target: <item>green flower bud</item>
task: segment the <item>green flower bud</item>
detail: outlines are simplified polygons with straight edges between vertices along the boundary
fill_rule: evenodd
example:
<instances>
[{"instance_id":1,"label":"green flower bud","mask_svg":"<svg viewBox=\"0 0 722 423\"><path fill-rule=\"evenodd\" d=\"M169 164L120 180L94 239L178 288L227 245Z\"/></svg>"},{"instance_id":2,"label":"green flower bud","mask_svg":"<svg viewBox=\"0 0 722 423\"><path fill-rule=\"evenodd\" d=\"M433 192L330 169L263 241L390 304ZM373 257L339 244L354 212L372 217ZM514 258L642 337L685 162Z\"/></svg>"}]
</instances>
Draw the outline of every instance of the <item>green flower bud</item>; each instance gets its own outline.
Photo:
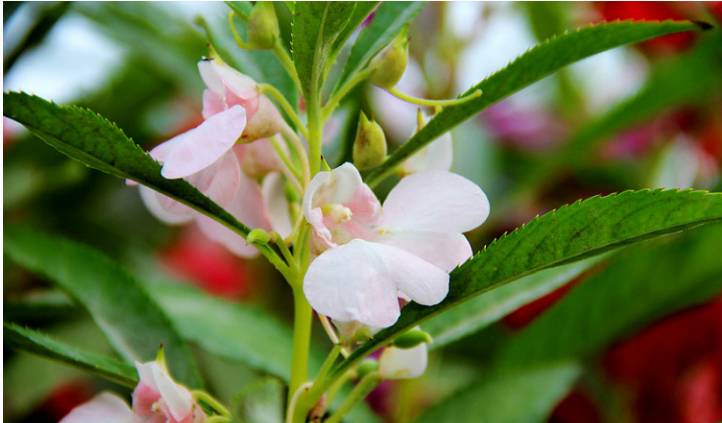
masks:
<instances>
[{"instance_id":1,"label":"green flower bud","mask_svg":"<svg viewBox=\"0 0 722 423\"><path fill-rule=\"evenodd\" d=\"M406 68L408 60L408 43L406 29L395 38L393 42L376 56L372 61L370 66L373 71L370 78L371 82L376 85L383 88L390 88L396 85L401 78Z\"/></svg>"},{"instance_id":2,"label":"green flower bud","mask_svg":"<svg viewBox=\"0 0 722 423\"><path fill-rule=\"evenodd\" d=\"M432 343L432 337L426 332L420 329L416 328L408 331L399 336L394 340L393 345L399 348L406 349L412 348L422 343Z\"/></svg>"},{"instance_id":3,"label":"green flower bud","mask_svg":"<svg viewBox=\"0 0 722 423\"><path fill-rule=\"evenodd\" d=\"M256 3L249 16L247 29L249 45L253 48L262 49L272 49L280 34L278 22L272 2L265 1Z\"/></svg>"},{"instance_id":4,"label":"green flower bud","mask_svg":"<svg viewBox=\"0 0 722 423\"><path fill-rule=\"evenodd\" d=\"M252 229L246 238L246 241L251 244L266 244L271 240L272 236L266 231L260 228Z\"/></svg>"},{"instance_id":5,"label":"green flower bud","mask_svg":"<svg viewBox=\"0 0 722 423\"><path fill-rule=\"evenodd\" d=\"M379 366L378 361L370 359L365 359L357 368L358 377L361 378L370 373L377 370Z\"/></svg>"},{"instance_id":6,"label":"green flower bud","mask_svg":"<svg viewBox=\"0 0 722 423\"><path fill-rule=\"evenodd\" d=\"M387 147L385 135L380 125L374 121L368 120L363 111L360 116L356 136L353 147L353 161L358 169L367 169L379 165L385 160L387 152Z\"/></svg>"}]
</instances>

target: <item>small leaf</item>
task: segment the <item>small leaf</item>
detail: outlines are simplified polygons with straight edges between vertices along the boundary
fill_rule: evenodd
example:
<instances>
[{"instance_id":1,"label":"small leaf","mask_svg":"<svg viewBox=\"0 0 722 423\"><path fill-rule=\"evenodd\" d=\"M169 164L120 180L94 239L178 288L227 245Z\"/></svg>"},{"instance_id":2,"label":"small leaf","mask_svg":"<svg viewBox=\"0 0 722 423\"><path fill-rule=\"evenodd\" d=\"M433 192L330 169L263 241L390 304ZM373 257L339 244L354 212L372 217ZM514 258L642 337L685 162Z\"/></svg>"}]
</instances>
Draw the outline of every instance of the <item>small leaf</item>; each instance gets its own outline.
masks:
<instances>
[{"instance_id":1,"label":"small leaf","mask_svg":"<svg viewBox=\"0 0 722 423\"><path fill-rule=\"evenodd\" d=\"M245 236L249 233L249 228L239 222L231 215L184 180L180 179L171 180L163 178L160 173L160 165L122 132L117 126L100 116L89 110L74 106L59 106L41 98L23 93L12 92L4 94L4 115L22 124L38 137L62 153L90 167L124 179L131 179L178 200L203 213L212 216Z\"/></svg>"},{"instance_id":2,"label":"small leaf","mask_svg":"<svg viewBox=\"0 0 722 423\"><path fill-rule=\"evenodd\" d=\"M378 333L369 341L358 349L334 370L337 375L378 347L386 344L396 336L430 318L481 293L490 291L522 277L544 269L571 262L617 248L623 245L681 230L705 223L722 220L722 194L700 191L643 190L626 192L602 197L595 197L566 206L538 217L507 235L495 240L472 258L451 273L449 293L444 301L434 306L427 307L412 303L404 307L399 319L395 325Z\"/></svg>"},{"instance_id":3,"label":"small leaf","mask_svg":"<svg viewBox=\"0 0 722 423\"><path fill-rule=\"evenodd\" d=\"M12 323L4 322L3 336L6 344L13 348L30 352L64 362L83 369L88 370L100 376L126 386L133 387L137 384L137 376L135 368L129 364L118 361L110 357L81 350L59 341L53 339L46 335L34 330L21 327Z\"/></svg>"},{"instance_id":4,"label":"small leaf","mask_svg":"<svg viewBox=\"0 0 722 423\"><path fill-rule=\"evenodd\" d=\"M292 24L292 51L295 66L301 82L305 97L309 99L317 95L321 87L328 59L331 54L333 46L346 26L356 6L354 2L298 2L295 6Z\"/></svg>"},{"instance_id":5,"label":"small leaf","mask_svg":"<svg viewBox=\"0 0 722 423\"><path fill-rule=\"evenodd\" d=\"M377 183L408 157L450 129L496 102L540 80L567 65L601 52L623 45L677 32L699 30L700 26L692 22L684 21L646 22L634 21L625 21L592 25L552 38L532 48L505 67L485 79L459 96L467 96L477 90L481 90L483 94L478 98L459 105L447 107L428 122L426 126L392 154L387 161L369 174L367 180L372 184Z\"/></svg>"},{"instance_id":6,"label":"small leaf","mask_svg":"<svg viewBox=\"0 0 722 423\"><path fill-rule=\"evenodd\" d=\"M252 10L252 4L247 1L226 1L225 3L237 14L242 17L248 19Z\"/></svg>"},{"instance_id":7,"label":"small leaf","mask_svg":"<svg viewBox=\"0 0 722 423\"><path fill-rule=\"evenodd\" d=\"M355 7L347 23L342 31L334 42L332 47L330 50L330 57L334 58L343 47L348 38L351 36L358 26L362 24L365 20L379 4L381 2L375 1L364 1L362 2L356 2Z\"/></svg>"},{"instance_id":8,"label":"small leaf","mask_svg":"<svg viewBox=\"0 0 722 423\"><path fill-rule=\"evenodd\" d=\"M463 423L490 422L498 423L537 422L546 421L551 408L562 399L581 372L580 366L572 361L563 363L527 368L520 368L513 371L485 375L477 384L456 394L431 408L416 421L420 423L445 422Z\"/></svg>"},{"instance_id":9,"label":"small leaf","mask_svg":"<svg viewBox=\"0 0 722 423\"><path fill-rule=\"evenodd\" d=\"M362 69L385 47L390 44L403 27L415 17L423 7L423 2L384 2L379 7L368 27L363 29L353 46L342 75L339 79L336 90L353 75Z\"/></svg>"},{"instance_id":10,"label":"small leaf","mask_svg":"<svg viewBox=\"0 0 722 423\"><path fill-rule=\"evenodd\" d=\"M11 259L33 271L41 274L64 290L87 310L121 356L130 361L149 361L155 358L158 348L163 344L172 375L180 381L194 387L203 385L190 350L177 333L169 319L138 282L108 257L89 247L61 238L55 237L16 227L6 227L4 237L5 252Z\"/></svg>"}]
</instances>

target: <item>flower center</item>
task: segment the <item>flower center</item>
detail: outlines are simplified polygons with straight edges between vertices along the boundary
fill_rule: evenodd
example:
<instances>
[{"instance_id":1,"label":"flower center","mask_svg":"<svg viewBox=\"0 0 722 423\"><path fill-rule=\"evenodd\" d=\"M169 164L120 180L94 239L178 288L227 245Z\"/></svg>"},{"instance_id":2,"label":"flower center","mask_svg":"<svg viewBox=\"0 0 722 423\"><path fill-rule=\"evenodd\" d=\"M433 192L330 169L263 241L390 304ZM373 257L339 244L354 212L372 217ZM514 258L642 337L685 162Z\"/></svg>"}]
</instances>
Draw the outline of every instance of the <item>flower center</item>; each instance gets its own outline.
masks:
<instances>
[{"instance_id":1,"label":"flower center","mask_svg":"<svg viewBox=\"0 0 722 423\"><path fill-rule=\"evenodd\" d=\"M344 223L349 221L352 217L352 212L349 208L344 206L340 204L326 204L321 207L322 213L326 216L330 216L334 223Z\"/></svg>"}]
</instances>

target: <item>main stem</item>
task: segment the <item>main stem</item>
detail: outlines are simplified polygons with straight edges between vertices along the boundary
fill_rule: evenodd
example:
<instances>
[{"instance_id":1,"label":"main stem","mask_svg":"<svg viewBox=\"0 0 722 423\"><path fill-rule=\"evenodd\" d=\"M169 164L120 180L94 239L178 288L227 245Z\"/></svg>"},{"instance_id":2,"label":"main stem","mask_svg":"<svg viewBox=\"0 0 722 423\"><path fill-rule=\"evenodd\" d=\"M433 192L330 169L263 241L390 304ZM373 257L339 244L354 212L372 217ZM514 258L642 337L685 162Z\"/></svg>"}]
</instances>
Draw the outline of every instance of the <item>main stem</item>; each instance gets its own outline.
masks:
<instances>
[{"instance_id":1,"label":"main stem","mask_svg":"<svg viewBox=\"0 0 722 423\"><path fill-rule=\"evenodd\" d=\"M306 299L302 289L302 280L297 280L293 285L294 307L294 324L292 354L291 373L290 388L288 394L289 405L294 394L307 379L309 350L312 325L312 312L311 307Z\"/></svg>"},{"instance_id":2,"label":"main stem","mask_svg":"<svg viewBox=\"0 0 722 423\"><path fill-rule=\"evenodd\" d=\"M311 177L313 177L320 169L322 149L323 123L323 117L321 109L319 94L316 90L312 90L308 99L308 105L309 158Z\"/></svg>"}]
</instances>

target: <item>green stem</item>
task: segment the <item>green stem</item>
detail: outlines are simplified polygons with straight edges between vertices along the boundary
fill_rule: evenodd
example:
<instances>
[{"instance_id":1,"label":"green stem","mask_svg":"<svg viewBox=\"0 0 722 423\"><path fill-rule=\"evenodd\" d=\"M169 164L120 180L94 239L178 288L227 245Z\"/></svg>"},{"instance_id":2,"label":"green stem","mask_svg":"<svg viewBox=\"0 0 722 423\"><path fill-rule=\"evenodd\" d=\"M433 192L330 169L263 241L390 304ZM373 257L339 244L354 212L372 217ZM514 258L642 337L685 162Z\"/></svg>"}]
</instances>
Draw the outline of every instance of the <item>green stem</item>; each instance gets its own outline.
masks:
<instances>
[{"instance_id":1,"label":"green stem","mask_svg":"<svg viewBox=\"0 0 722 423\"><path fill-rule=\"evenodd\" d=\"M292 106L281 92L275 87L269 84L263 83L257 85L262 93L269 93L278 103L304 137L309 137L305 127L305 126Z\"/></svg>"},{"instance_id":2,"label":"green stem","mask_svg":"<svg viewBox=\"0 0 722 423\"><path fill-rule=\"evenodd\" d=\"M335 94L331 96L323 107L322 114L324 119L332 114L340 102L354 87L366 79L372 74L373 70L369 68L367 68L357 73L343 84Z\"/></svg>"},{"instance_id":3,"label":"green stem","mask_svg":"<svg viewBox=\"0 0 722 423\"><path fill-rule=\"evenodd\" d=\"M309 163L311 178L320 170L322 148L323 124L323 118L321 110L318 90L313 87L307 100L308 112L309 136L308 140L309 144Z\"/></svg>"},{"instance_id":4,"label":"green stem","mask_svg":"<svg viewBox=\"0 0 722 423\"><path fill-rule=\"evenodd\" d=\"M233 35L234 40L240 49L251 49L251 47L248 43L244 42L242 38L236 29L234 19L235 15L235 11L230 11L228 15L228 23Z\"/></svg>"},{"instance_id":5,"label":"green stem","mask_svg":"<svg viewBox=\"0 0 722 423\"><path fill-rule=\"evenodd\" d=\"M292 283L293 288L294 302L294 324L292 353L291 376L288 397L289 404L293 395L307 379L308 363L310 341L312 325L312 311L310 305L306 299L302 289L302 277Z\"/></svg>"},{"instance_id":6,"label":"green stem","mask_svg":"<svg viewBox=\"0 0 722 423\"><path fill-rule=\"evenodd\" d=\"M357 402L361 400L376 387L381 380L381 378L377 371L368 374L357 384L349 395L330 418L325 421L325 423L340 423L343 416L349 412Z\"/></svg>"},{"instance_id":7,"label":"green stem","mask_svg":"<svg viewBox=\"0 0 722 423\"><path fill-rule=\"evenodd\" d=\"M316 380L321 380L325 378L338 357L342 347L340 344L335 344L324 361L316 377Z\"/></svg>"},{"instance_id":8,"label":"green stem","mask_svg":"<svg viewBox=\"0 0 722 423\"><path fill-rule=\"evenodd\" d=\"M411 96L400 91L395 87L386 88L386 91L398 98L409 103L424 106L438 106L443 107L462 104L477 98L482 94L481 90L477 90L466 96L460 98L443 100L425 99Z\"/></svg>"},{"instance_id":9,"label":"green stem","mask_svg":"<svg viewBox=\"0 0 722 423\"><path fill-rule=\"evenodd\" d=\"M299 172L294 163L292 163L286 152L277 137L275 135L270 138L271 144L283 165L283 172L293 184L298 193L302 193L303 175Z\"/></svg>"},{"instance_id":10,"label":"green stem","mask_svg":"<svg viewBox=\"0 0 722 423\"><path fill-rule=\"evenodd\" d=\"M231 422L231 418L229 417L221 416L215 415L217 416L212 416L206 419L205 422L208 423L227 423Z\"/></svg>"},{"instance_id":11,"label":"green stem","mask_svg":"<svg viewBox=\"0 0 722 423\"><path fill-rule=\"evenodd\" d=\"M196 401L200 401L208 405L215 411L225 418L228 418L232 415L229 411L222 403L206 392L201 390L193 390L191 393L193 397Z\"/></svg>"},{"instance_id":12,"label":"green stem","mask_svg":"<svg viewBox=\"0 0 722 423\"><path fill-rule=\"evenodd\" d=\"M282 135L289 143L289 144L294 150L301 163L303 174L303 185L306 186L310 180L310 168L308 158L305 147L299 137L288 126L284 125L282 129Z\"/></svg>"},{"instance_id":13,"label":"green stem","mask_svg":"<svg viewBox=\"0 0 722 423\"><path fill-rule=\"evenodd\" d=\"M293 61L279 39L276 42L273 49L274 52L277 57L286 71L293 81L297 89L300 91L302 87Z\"/></svg>"}]
</instances>

